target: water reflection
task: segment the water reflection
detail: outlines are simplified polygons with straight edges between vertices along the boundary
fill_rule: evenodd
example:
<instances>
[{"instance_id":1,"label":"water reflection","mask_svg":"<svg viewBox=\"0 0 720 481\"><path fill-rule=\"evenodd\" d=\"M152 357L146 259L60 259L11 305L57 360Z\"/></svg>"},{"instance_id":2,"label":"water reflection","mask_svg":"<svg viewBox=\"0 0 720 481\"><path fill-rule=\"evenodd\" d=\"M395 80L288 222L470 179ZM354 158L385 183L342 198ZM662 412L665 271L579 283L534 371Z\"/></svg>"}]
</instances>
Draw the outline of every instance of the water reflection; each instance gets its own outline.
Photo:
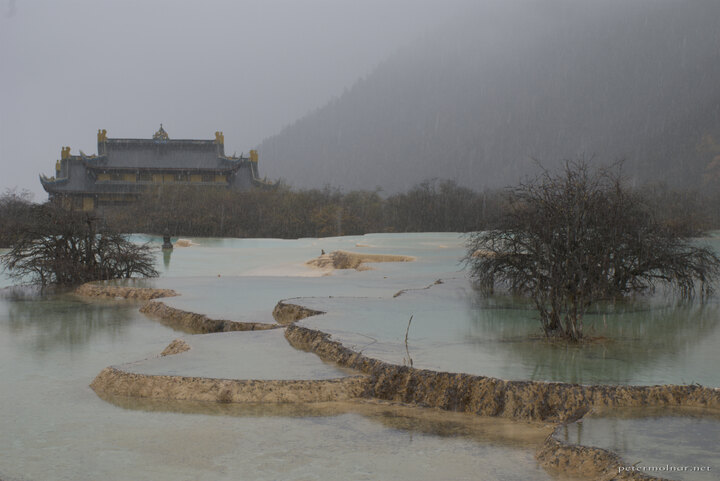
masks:
<instances>
[{"instance_id":1,"label":"water reflection","mask_svg":"<svg viewBox=\"0 0 720 481\"><path fill-rule=\"evenodd\" d=\"M627 465L635 465L654 468L660 471L650 473L664 478L683 480L717 480L717 472L720 468L720 453L716 450L720 442L720 413L694 408L623 408L599 410L587 416L581 421L569 425L555 435L568 442L603 448L618 453ZM710 467L710 470L687 470L682 467Z\"/></svg>"},{"instance_id":2,"label":"water reflection","mask_svg":"<svg viewBox=\"0 0 720 481\"><path fill-rule=\"evenodd\" d=\"M284 330L275 329L271 330L223 332L215 334L184 336L191 349L177 355L150 358L125 364L120 368L126 371L151 375L164 375L229 379L275 380L321 380L334 379L358 375L356 371L338 368L337 364L324 362L312 353L295 349L289 345L284 336Z\"/></svg>"},{"instance_id":3,"label":"water reflection","mask_svg":"<svg viewBox=\"0 0 720 481\"><path fill-rule=\"evenodd\" d=\"M706 303L663 303L661 299L643 299L600 306L585 318L588 342L578 345L546 340L540 330L535 309L527 300L503 296L483 298L473 291L466 280L454 279L427 289L407 291L395 298L304 298L294 301L328 314L304 319L299 324L326 332L348 347L393 364L402 364L407 352L404 340L409 318L413 316L407 344L416 368L491 376L505 379L555 381L576 383L679 384L699 383L709 386L720 386L720 372L714 368L720 361L720 305L717 300Z\"/></svg>"},{"instance_id":4,"label":"water reflection","mask_svg":"<svg viewBox=\"0 0 720 481\"><path fill-rule=\"evenodd\" d=\"M704 302L674 302L657 297L598 303L589 310L583 319L585 336L592 338L601 337L635 339L647 339L650 333L657 335L658 328L664 333L677 334L687 329L688 324L695 328L703 328L716 325L720 306L717 298ZM472 312L475 328L481 329L486 328L500 339L508 340L542 333L535 307L529 299L515 296L485 296L476 291L469 290L466 299L468 311Z\"/></svg>"},{"instance_id":5,"label":"water reflection","mask_svg":"<svg viewBox=\"0 0 720 481\"><path fill-rule=\"evenodd\" d=\"M0 404L4 408L0 421L0 479L84 480L107 479L192 479L215 480L240 479L411 479L415 481L445 479L484 479L551 479L533 460L534 449L501 445L503 437L486 436L480 444L481 434L464 433L461 421L426 422L398 412L398 422L387 410L367 415L351 410L339 410L337 415L314 415L303 409L290 415L285 404L275 416L261 415L258 407L251 416L232 416L233 405L204 404L204 410L173 411L174 403L131 411L99 399L87 384L106 366L157 355L177 334L136 312L137 306L116 301L105 304L45 294L37 299L0 297ZM340 274L334 279L295 280L280 283L247 279L242 297L236 283L223 287L228 275L237 275L277 264L282 275L307 269L301 263L317 255L320 248L353 250L360 238L339 238L328 240L273 241L269 240L220 240L174 252L168 274L186 277L178 282L185 308L221 319L247 315L248 310L270 312L278 298L301 295L328 295L327 286L341 284L337 279L363 280L362 291L389 295L409 284L394 277L383 279L383 270ZM438 238L436 243L451 245L453 239L445 235L423 236L376 236L362 243L390 242L403 255L409 239ZM437 279L438 261L396 267L395 273L416 269L418 279L408 285L426 285L423 273L430 272ZM455 250L435 248L432 252L443 253L444 262L454 268L457 257ZM209 312L203 308L219 299L228 301ZM356 294L358 290L350 283L342 288ZM209 416L206 408L217 409L217 416ZM212 276L203 280L186 276ZM402 334L408 319L403 315ZM424 434L443 431L443 436ZM245 414L254 412L243 405ZM394 266L382 266L388 273Z\"/></svg>"},{"instance_id":6,"label":"water reflection","mask_svg":"<svg viewBox=\"0 0 720 481\"><path fill-rule=\"evenodd\" d=\"M240 417L294 417L301 418L316 417L320 418L354 414L396 431L450 438L462 438L483 443L491 443L496 446L535 448L551 433L552 427L543 423L517 422L500 418L482 417L471 414L442 411L365 400L343 402L255 404L255 403L230 404L184 401L172 401L115 396L104 393L98 393L102 399L124 409L151 412L168 412Z\"/></svg>"},{"instance_id":7,"label":"water reflection","mask_svg":"<svg viewBox=\"0 0 720 481\"><path fill-rule=\"evenodd\" d=\"M169 271L171 258L173 251L173 249L162 249L163 261L164 271L167 272Z\"/></svg>"},{"instance_id":8,"label":"water reflection","mask_svg":"<svg viewBox=\"0 0 720 481\"><path fill-rule=\"evenodd\" d=\"M12 335L14 340L39 353L45 353L52 350L73 350L85 345L98 335L108 336L114 338L123 335L129 322L135 317L138 307L138 303L112 301L102 302L89 302L66 292L29 289L5 289L0 297L0 318Z\"/></svg>"},{"instance_id":9,"label":"water reflection","mask_svg":"<svg viewBox=\"0 0 720 481\"><path fill-rule=\"evenodd\" d=\"M479 348L488 348L489 343L528 368L528 378L535 380L559 380L576 383L686 383L697 382L710 385L720 385L720 378L708 367L718 361L715 346L720 335L720 306L717 302L664 304L659 299L648 299L600 305L585 317L585 332L589 339L584 345L575 345L560 341L548 341L541 334L535 311L527 300L505 297L483 298L476 295L467 299L473 316L469 337Z\"/></svg>"}]
</instances>

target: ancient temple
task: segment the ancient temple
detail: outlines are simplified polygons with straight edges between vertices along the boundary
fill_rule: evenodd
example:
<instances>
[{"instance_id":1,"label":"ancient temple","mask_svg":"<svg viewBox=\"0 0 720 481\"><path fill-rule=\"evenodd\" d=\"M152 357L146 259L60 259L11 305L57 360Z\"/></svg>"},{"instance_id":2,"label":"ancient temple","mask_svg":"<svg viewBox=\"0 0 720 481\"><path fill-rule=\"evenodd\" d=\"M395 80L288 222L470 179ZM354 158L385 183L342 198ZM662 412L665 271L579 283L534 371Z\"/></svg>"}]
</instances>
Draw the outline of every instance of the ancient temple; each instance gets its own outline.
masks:
<instances>
[{"instance_id":1,"label":"ancient temple","mask_svg":"<svg viewBox=\"0 0 720 481\"><path fill-rule=\"evenodd\" d=\"M185 185L201 188L225 188L242 190L269 185L258 177L258 151L250 150L248 157L226 156L224 150L224 137L222 132L215 132L215 140L171 139L162 126L150 139L133 139L107 138L107 130L99 130L97 136L97 155L87 155L80 151L78 155L71 155L69 146L61 148L61 157L56 163L55 176L49 178L40 174L40 181L51 198L59 201L69 209L89 211L99 207L131 202L147 189L155 187Z\"/></svg>"}]
</instances>

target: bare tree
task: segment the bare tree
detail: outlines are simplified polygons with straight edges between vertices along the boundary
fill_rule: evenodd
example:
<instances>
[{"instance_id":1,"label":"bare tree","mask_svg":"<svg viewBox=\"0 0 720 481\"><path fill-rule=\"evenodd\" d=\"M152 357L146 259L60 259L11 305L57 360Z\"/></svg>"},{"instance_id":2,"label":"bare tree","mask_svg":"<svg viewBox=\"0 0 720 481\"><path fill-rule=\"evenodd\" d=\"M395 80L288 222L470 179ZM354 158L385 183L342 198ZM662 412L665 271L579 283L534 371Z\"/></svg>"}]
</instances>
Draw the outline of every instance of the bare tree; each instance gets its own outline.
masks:
<instances>
[{"instance_id":1,"label":"bare tree","mask_svg":"<svg viewBox=\"0 0 720 481\"><path fill-rule=\"evenodd\" d=\"M33 196L29 191L25 190L18 191L17 188L7 189L0 197L0 247L10 247L17 239L22 226L25 225L30 211L33 205L31 201Z\"/></svg>"},{"instance_id":2,"label":"bare tree","mask_svg":"<svg viewBox=\"0 0 720 481\"><path fill-rule=\"evenodd\" d=\"M623 296L633 292L653 291L659 284L670 285L685 299L708 294L720 271L720 259L711 249L692 244L690 239L656 221L640 195L624 187L618 165L612 168L592 169L586 161L566 162L561 173L554 175L545 170L539 177L510 190L509 208L495 229L471 234L467 245L468 253L465 259L471 270L471 275L485 291L491 291L499 285L532 298L540 315L540 321L546 337L559 336L576 342L583 338L583 317L587 308L597 300Z\"/></svg>"},{"instance_id":3,"label":"bare tree","mask_svg":"<svg viewBox=\"0 0 720 481\"><path fill-rule=\"evenodd\" d=\"M121 278L158 276L151 249L148 245L138 245L131 242L122 235L98 226L98 220L89 214L71 212L50 204L32 207L29 212L29 216L10 252L2 256L1 263L12 277L24 282L33 282L41 284L71 285L96 280Z\"/></svg>"}]
</instances>

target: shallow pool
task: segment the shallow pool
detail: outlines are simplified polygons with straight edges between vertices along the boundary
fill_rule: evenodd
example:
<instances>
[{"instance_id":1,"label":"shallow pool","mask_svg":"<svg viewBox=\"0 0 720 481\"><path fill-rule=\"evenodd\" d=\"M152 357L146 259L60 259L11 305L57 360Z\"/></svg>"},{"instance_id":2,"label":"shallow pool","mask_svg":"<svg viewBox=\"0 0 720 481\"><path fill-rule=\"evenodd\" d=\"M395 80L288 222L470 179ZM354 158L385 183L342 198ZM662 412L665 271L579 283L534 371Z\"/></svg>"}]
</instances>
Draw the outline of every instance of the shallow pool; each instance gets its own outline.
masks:
<instances>
[{"instance_id":1,"label":"shallow pool","mask_svg":"<svg viewBox=\"0 0 720 481\"><path fill-rule=\"evenodd\" d=\"M717 480L720 469L720 414L688 408L644 409L620 409L587 416L580 422L571 424L561 431L557 436L566 442L603 448L617 453L624 459L626 469L636 469L654 476L670 479L693 481L704 481Z\"/></svg>"},{"instance_id":2,"label":"shallow pool","mask_svg":"<svg viewBox=\"0 0 720 481\"><path fill-rule=\"evenodd\" d=\"M461 372L517 380L525 379L577 383L634 384L638 385L698 383L709 386L720 386L720 372L715 367L720 364L720 306L716 300L702 304L669 304L658 300L638 301L624 305L602 306L585 317L586 334L593 340L583 345L549 342L542 336L534 309L526 301L505 298L485 299L478 296L465 279L455 278L425 289L411 290L395 298L307 298L293 301L328 314L302 319L301 325L327 332L347 346L372 357L400 365L412 358L414 367L453 372Z\"/></svg>"},{"instance_id":3,"label":"shallow pool","mask_svg":"<svg viewBox=\"0 0 720 481\"><path fill-rule=\"evenodd\" d=\"M446 413L417 413L394 407L347 403L341 406L226 406L100 398L87 386L104 367L155 358L176 337L188 337L138 313L139 304L122 301L92 302L61 293L3 290L0 299L0 433L0 476L1 480L128 479L433 479L550 479L532 457L548 429L489 419L472 429L477 417L458 418ZM669 382L720 385L715 368L720 360L719 304L678 306L655 300L600 308L586 320L597 342L581 348L543 341L533 310L521 299L479 297L461 272L462 240L457 234L387 234L323 239L278 240L193 239L197 245L157 254L161 278L135 284L175 288L182 296L163 299L168 305L222 319L273 322L271 311L279 299L303 297L298 302L311 304L329 313L302 321L308 326L319 328L366 354L401 364L412 359L415 366L520 379L649 384ZM296 355L277 330L242 352L231 352L235 332L219 341L229 357L214 356L212 342L194 357L177 357L181 365L146 362L160 373L219 374L212 377L247 375L237 363L251 363L246 370L254 377L271 377ZM371 264L372 271L336 271L328 277L304 264L307 260L333 250L416 256L416 262ZM323 378L335 376L340 371L312 360L294 363L284 375ZM137 236L157 243L159 239Z\"/></svg>"},{"instance_id":4,"label":"shallow pool","mask_svg":"<svg viewBox=\"0 0 720 481\"><path fill-rule=\"evenodd\" d=\"M5 289L0 294L0 403L3 410L0 426L0 480L113 480L341 479L476 479L481 472L484 479L553 479L533 460L535 446L541 442L548 428L490 419L473 428L476 417L453 418L451 413L418 412L404 408L362 405L274 407L160 403L101 399L87 385L106 366L154 358L175 338L186 336L138 313L139 304L123 301L91 302L69 294ZM273 284L265 284L261 295L252 292L263 284L227 266L228 280L207 275L212 263L202 271L203 250L188 251L187 260L178 254L169 265L181 271L152 282L173 282L186 296L172 299L199 312L214 304L217 313L235 314L239 319L253 312L266 319L276 299L272 300ZM381 274L370 270L358 283L350 271L336 278L268 279L283 282L277 293L290 293L306 279L312 282L300 294L323 290L348 278L347 289L385 295L397 286L378 284ZM294 352L277 330L270 345L253 353L238 354L228 362L256 362L252 369L264 374L267 362L277 367L301 353ZM335 375L336 368L311 361L310 372L317 377ZM182 268L205 276L197 282L208 295L190 294L195 283ZM226 257L207 246L205 254L221 259ZM297 363L287 370L296 369L300 378L307 367ZM416 269L433 271L431 262ZM189 369L202 371L203 365L192 364ZM302 254L293 254L302 269ZM279 269L285 269L287 259L282 258ZM228 374L239 370L228 364ZM216 300L228 297L224 305ZM268 251L266 259L276 254Z\"/></svg>"}]
</instances>

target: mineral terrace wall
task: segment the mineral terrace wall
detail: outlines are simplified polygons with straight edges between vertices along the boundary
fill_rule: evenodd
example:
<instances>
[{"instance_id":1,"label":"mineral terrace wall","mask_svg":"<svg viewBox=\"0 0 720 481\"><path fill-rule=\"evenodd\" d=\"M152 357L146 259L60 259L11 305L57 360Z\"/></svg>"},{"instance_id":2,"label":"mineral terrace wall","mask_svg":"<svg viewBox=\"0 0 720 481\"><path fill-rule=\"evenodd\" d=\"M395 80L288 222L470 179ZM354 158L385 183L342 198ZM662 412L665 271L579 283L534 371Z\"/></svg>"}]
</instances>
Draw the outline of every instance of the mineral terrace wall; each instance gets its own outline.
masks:
<instances>
[{"instance_id":1,"label":"mineral terrace wall","mask_svg":"<svg viewBox=\"0 0 720 481\"><path fill-rule=\"evenodd\" d=\"M112 286L93 283L87 283L82 285L75 290L76 294L81 296L98 298L115 299L121 298L125 299L148 300L166 297L171 297L179 295L174 290L168 289L144 288L134 287Z\"/></svg>"},{"instance_id":2,"label":"mineral terrace wall","mask_svg":"<svg viewBox=\"0 0 720 481\"><path fill-rule=\"evenodd\" d=\"M155 301L144 304L141 311L193 332L204 333L278 328L285 324L285 337L293 347L314 353L324 360L358 371L361 375L329 380L241 380L136 374L110 366L99 373L90 386L100 394L148 399L230 403L298 403L338 401L366 398L459 412L521 420L559 423L555 433L563 424L577 420L593 408L681 406L720 410L720 389L694 385L627 386L621 385L583 385L551 382L513 381L474 375L433 371L395 365L365 356L331 340L327 333L292 324L300 319L324 313L285 301L279 302L272 313L279 324L248 323L211 319L206 316L169 307L161 302ZM627 464L616 454L602 449L565 443L551 434L538 449L536 457L547 469L598 480L661 480L642 473L622 470ZM111 298L150 299L177 294L172 291L87 285L78 288L78 294ZM175 339L162 355L181 353L190 348L182 341Z\"/></svg>"},{"instance_id":3,"label":"mineral terrace wall","mask_svg":"<svg viewBox=\"0 0 720 481\"><path fill-rule=\"evenodd\" d=\"M177 376L149 375L127 372L114 367L109 367L102 370L90 385L93 390L119 396L160 399L234 403L296 403L340 401L358 398L365 390L366 376L353 376L345 378L322 380L238 380Z\"/></svg>"},{"instance_id":4,"label":"mineral terrace wall","mask_svg":"<svg viewBox=\"0 0 720 481\"><path fill-rule=\"evenodd\" d=\"M178 309L168 306L162 302L158 301L153 301L147 303L140 308L141 312L162 319L164 323L188 332L200 334L211 333L237 331L249 331L273 329L280 327L278 324L272 324L252 322L244 322L212 319L202 314L194 313Z\"/></svg>"},{"instance_id":5,"label":"mineral terrace wall","mask_svg":"<svg viewBox=\"0 0 720 481\"><path fill-rule=\"evenodd\" d=\"M416 369L411 367L394 365L370 358L344 347L341 343L330 340L329 334L291 324L286 331L286 338L294 347L315 353L323 359L368 374L371 379L366 395L380 399L410 403L454 411L468 412L488 416L497 416L520 419L562 422L580 417L593 407L680 406L699 407L709 409L720 409L720 390L696 385L623 386L619 385L582 385L562 383L529 381L508 381L490 377Z\"/></svg>"}]
</instances>

